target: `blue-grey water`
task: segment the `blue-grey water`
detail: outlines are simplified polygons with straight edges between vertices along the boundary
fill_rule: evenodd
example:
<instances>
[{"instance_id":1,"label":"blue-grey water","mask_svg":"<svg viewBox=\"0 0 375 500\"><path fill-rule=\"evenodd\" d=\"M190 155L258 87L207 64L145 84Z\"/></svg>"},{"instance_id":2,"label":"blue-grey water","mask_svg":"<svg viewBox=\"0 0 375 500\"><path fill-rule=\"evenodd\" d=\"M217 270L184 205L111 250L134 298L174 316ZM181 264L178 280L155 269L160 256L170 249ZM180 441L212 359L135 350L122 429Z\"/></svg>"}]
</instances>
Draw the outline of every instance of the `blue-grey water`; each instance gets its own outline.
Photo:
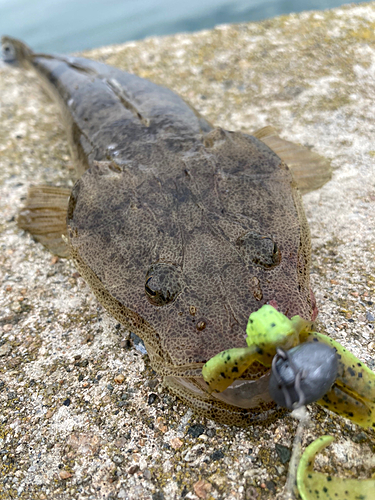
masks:
<instances>
[{"instance_id":1,"label":"blue-grey water","mask_svg":"<svg viewBox=\"0 0 375 500\"><path fill-rule=\"evenodd\" d=\"M337 0L189 0L185 3L178 0L0 0L0 34L6 34L25 40L35 51L59 52L64 53L82 50L105 45L140 39L154 35L163 35L211 28L218 24L255 21L280 15L305 10L325 9L339 6L349 2Z\"/></svg>"}]
</instances>

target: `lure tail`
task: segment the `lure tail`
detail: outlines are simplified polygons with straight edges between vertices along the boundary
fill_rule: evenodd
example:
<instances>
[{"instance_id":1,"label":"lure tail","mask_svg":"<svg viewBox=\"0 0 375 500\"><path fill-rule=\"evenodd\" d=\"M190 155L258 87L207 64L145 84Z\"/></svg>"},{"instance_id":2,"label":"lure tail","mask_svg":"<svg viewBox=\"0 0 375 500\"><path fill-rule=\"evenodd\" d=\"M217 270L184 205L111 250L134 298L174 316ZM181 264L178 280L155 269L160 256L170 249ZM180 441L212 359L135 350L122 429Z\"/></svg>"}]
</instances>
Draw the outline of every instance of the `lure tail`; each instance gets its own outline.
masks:
<instances>
[{"instance_id":1,"label":"lure tail","mask_svg":"<svg viewBox=\"0 0 375 500\"><path fill-rule=\"evenodd\" d=\"M34 53L27 45L20 41L11 37L7 36L3 36L1 40L2 48L2 57L4 62L11 65L24 67L27 68L28 66L28 61L30 61Z\"/></svg>"},{"instance_id":2,"label":"lure tail","mask_svg":"<svg viewBox=\"0 0 375 500\"><path fill-rule=\"evenodd\" d=\"M338 360L338 375L335 383L331 389L317 403L333 412L351 420L364 428L370 428L375 429L375 373L340 344L329 337L317 332L312 332L305 341L310 342L321 342L326 344L335 349Z\"/></svg>"}]
</instances>

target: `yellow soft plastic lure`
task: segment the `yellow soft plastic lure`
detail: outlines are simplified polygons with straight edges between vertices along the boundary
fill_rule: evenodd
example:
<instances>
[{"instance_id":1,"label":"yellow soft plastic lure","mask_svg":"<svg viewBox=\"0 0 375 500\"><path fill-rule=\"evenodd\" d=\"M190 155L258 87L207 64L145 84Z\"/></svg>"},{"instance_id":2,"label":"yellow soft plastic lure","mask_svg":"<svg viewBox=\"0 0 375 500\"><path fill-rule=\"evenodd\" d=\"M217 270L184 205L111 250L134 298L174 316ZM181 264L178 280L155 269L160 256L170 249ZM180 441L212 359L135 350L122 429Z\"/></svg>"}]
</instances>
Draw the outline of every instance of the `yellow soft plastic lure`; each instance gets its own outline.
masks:
<instances>
[{"instance_id":1,"label":"yellow soft plastic lure","mask_svg":"<svg viewBox=\"0 0 375 500\"><path fill-rule=\"evenodd\" d=\"M374 500L375 496L375 479L360 480L351 478L339 478L320 473L313 470L315 457L319 452L331 444L334 439L332 436L322 436L308 446L302 456L298 466L297 475L297 486L302 500L335 500L339 499L352 500Z\"/></svg>"},{"instance_id":2,"label":"yellow soft plastic lure","mask_svg":"<svg viewBox=\"0 0 375 500\"><path fill-rule=\"evenodd\" d=\"M202 369L203 378L209 385L211 391L222 392L245 372L256 361L267 367L271 367L272 361L278 347L287 350L305 342L320 342L328 345L336 350L338 361L338 373L337 378L330 391L321 399L317 402L326 408L353 421L364 428L375 427L375 374L351 353L338 343L323 334L312 331L313 324L296 315L290 319L269 305L265 305L250 315L246 331L247 335L246 341L248 346L243 348L234 348L219 353L208 361Z\"/></svg>"},{"instance_id":3,"label":"yellow soft plastic lure","mask_svg":"<svg viewBox=\"0 0 375 500\"><path fill-rule=\"evenodd\" d=\"M350 352L337 342L321 333L313 332L306 337L306 342L322 342L336 349L338 360L338 373L336 381L330 391L323 396L324 397L316 402L329 410L353 421L362 427L375 429L375 373L371 370Z\"/></svg>"},{"instance_id":4,"label":"yellow soft plastic lure","mask_svg":"<svg viewBox=\"0 0 375 500\"><path fill-rule=\"evenodd\" d=\"M246 340L248 347L231 349L221 352L206 362L202 370L203 377L213 391L221 392L231 385L233 381L237 379L257 360L266 367L271 367L273 357L275 357L277 346L287 350L299 344L302 332L306 333L311 329L312 323L295 316L290 320L270 305L265 305L250 315L246 330L247 335Z\"/></svg>"}]
</instances>

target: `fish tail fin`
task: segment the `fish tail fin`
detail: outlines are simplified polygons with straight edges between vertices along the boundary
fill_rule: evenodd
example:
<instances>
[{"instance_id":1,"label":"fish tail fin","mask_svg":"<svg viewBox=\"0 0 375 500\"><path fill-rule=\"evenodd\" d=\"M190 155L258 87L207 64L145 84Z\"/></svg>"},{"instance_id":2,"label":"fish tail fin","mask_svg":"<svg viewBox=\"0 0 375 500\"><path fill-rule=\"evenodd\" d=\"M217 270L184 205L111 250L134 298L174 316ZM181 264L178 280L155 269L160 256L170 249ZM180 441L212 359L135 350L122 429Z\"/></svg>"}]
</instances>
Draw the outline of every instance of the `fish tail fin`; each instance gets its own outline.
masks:
<instances>
[{"instance_id":1,"label":"fish tail fin","mask_svg":"<svg viewBox=\"0 0 375 500\"><path fill-rule=\"evenodd\" d=\"M25 44L21 41L8 36L4 36L1 38L2 52L2 58L5 63L16 66L27 67L27 62L30 61L33 54L33 51Z\"/></svg>"},{"instance_id":2,"label":"fish tail fin","mask_svg":"<svg viewBox=\"0 0 375 500\"><path fill-rule=\"evenodd\" d=\"M19 228L29 232L33 236L35 240L41 243L52 253L61 257L67 257L69 254L69 249L67 244L64 240L67 234L66 216L71 189L42 185L40 186L33 186L29 188L25 206L20 211L17 222Z\"/></svg>"}]
</instances>

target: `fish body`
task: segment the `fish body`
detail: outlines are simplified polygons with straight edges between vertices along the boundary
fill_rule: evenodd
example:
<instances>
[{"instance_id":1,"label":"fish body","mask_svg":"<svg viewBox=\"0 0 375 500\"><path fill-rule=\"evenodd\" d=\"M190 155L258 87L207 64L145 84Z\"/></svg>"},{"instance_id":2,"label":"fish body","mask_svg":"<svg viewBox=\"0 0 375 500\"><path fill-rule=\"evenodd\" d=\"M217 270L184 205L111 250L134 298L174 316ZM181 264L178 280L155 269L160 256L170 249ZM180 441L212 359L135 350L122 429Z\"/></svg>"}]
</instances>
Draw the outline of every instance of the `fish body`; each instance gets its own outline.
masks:
<instances>
[{"instance_id":1,"label":"fish body","mask_svg":"<svg viewBox=\"0 0 375 500\"><path fill-rule=\"evenodd\" d=\"M269 369L256 362L237 384L218 395L210 395L200 373L205 362L219 352L235 347L246 347L245 332L249 314L268 302L289 317L298 315L309 321L316 316L316 309L309 283L310 259L310 235L297 184L285 162L262 141L252 135L215 128L172 91L131 74L98 62L82 58L35 54L21 42L5 37L3 43L6 60L34 70L47 90L59 102L68 134L70 147L79 178L71 193L67 216L70 256L98 299L114 317L143 339L153 366L171 389L204 415L232 424L245 424L274 417L277 413L268 393Z\"/></svg>"}]
</instances>

